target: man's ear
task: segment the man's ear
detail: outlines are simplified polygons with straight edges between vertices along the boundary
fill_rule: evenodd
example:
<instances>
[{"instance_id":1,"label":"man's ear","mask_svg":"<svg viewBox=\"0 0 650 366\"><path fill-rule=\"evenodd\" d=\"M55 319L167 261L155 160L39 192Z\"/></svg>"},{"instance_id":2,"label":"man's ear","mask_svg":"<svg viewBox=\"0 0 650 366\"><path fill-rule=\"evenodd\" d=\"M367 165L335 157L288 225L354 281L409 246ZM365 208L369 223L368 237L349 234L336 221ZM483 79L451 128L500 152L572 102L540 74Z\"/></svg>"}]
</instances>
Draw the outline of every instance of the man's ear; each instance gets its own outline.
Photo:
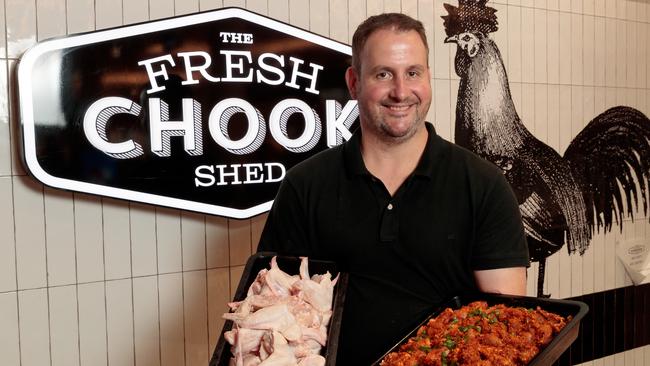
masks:
<instances>
[{"instance_id":1,"label":"man's ear","mask_svg":"<svg viewBox=\"0 0 650 366\"><path fill-rule=\"evenodd\" d=\"M352 98L353 99L357 99L357 91L358 75L355 69L351 66L349 67L348 67L345 74L345 78L348 90Z\"/></svg>"}]
</instances>

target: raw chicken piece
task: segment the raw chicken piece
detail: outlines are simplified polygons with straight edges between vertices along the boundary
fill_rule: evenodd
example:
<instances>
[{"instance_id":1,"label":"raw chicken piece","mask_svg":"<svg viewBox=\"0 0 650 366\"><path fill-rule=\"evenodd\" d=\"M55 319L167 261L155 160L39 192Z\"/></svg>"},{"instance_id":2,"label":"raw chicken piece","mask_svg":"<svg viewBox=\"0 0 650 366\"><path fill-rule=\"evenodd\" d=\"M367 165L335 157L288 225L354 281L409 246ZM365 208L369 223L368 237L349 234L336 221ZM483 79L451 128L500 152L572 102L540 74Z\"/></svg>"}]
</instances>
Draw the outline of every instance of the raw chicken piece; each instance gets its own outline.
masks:
<instances>
[{"instance_id":1,"label":"raw chicken piece","mask_svg":"<svg viewBox=\"0 0 650 366\"><path fill-rule=\"evenodd\" d=\"M271 259L270 269L262 269L248 290L247 297L242 301L227 303L232 312L224 314L223 318L234 321L236 329L223 333L226 340L232 345L231 350L233 356L230 361L230 366L324 366L325 358L318 355L327 342L327 329L332 313L333 289L338 279L332 280L330 272L320 275L309 276L307 258L302 258L299 275L292 276L280 270L275 257Z\"/></svg>"},{"instance_id":2,"label":"raw chicken piece","mask_svg":"<svg viewBox=\"0 0 650 366\"><path fill-rule=\"evenodd\" d=\"M287 304L291 313L293 314L299 324L304 327L316 327L320 326L323 322L323 318L322 314L309 303L304 300L299 296L292 296L287 300Z\"/></svg>"},{"instance_id":3,"label":"raw chicken piece","mask_svg":"<svg viewBox=\"0 0 650 366\"><path fill-rule=\"evenodd\" d=\"M317 341L320 345L325 346L327 339L327 329L325 325L322 325L318 328L307 328L303 327L301 330L302 332L302 340L311 339Z\"/></svg>"},{"instance_id":4,"label":"raw chicken piece","mask_svg":"<svg viewBox=\"0 0 650 366\"><path fill-rule=\"evenodd\" d=\"M267 271L268 273L268 269L262 269L257 275L255 280L251 285L248 290L247 295L247 297L254 294L260 294L265 283L264 280L264 276L265 278Z\"/></svg>"},{"instance_id":5,"label":"raw chicken piece","mask_svg":"<svg viewBox=\"0 0 650 366\"><path fill-rule=\"evenodd\" d=\"M270 334L265 334L263 342L263 348L270 350L270 355L259 364L259 366L284 366L297 365L297 361L292 349L289 345L287 341L279 332L274 331Z\"/></svg>"},{"instance_id":6,"label":"raw chicken piece","mask_svg":"<svg viewBox=\"0 0 650 366\"><path fill-rule=\"evenodd\" d=\"M240 314L240 315L245 316L249 314L253 311L250 301L247 301L248 298L244 300L239 302L232 302L228 303L228 305L233 312Z\"/></svg>"},{"instance_id":7,"label":"raw chicken piece","mask_svg":"<svg viewBox=\"0 0 650 366\"><path fill-rule=\"evenodd\" d=\"M301 359L298 364L298 366L324 366L326 362L326 360L323 356L313 354L315 355L310 355Z\"/></svg>"},{"instance_id":8,"label":"raw chicken piece","mask_svg":"<svg viewBox=\"0 0 650 366\"><path fill-rule=\"evenodd\" d=\"M271 268L268 272L264 277L265 284L269 287L272 293L277 296L289 296L292 285L301 277L297 276L291 276L284 272L279 268L277 264L276 257L271 258Z\"/></svg>"},{"instance_id":9,"label":"raw chicken piece","mask_svg":"<svg viewBox=\"0 0 650 366\"><path fill-rule=\"evenodd\" d=\"M282 303L277 305L266 307L245 316L237 313L227 313L223 314L223 318L232 320L241 328L246 328L268 330L276 330L283 334L289 340L298 340L302 335L300 327L295 318L290 312L286 304Z\"/></svg>"},{"instance_id":10,"label":"raw chicken piece","mask_svg":"<svg viewBox=\"0 0 650 366\"><path fill-rule=\"evenodd\" d=\"M244 354L258 351L263 336L266 330L251 329L245 328L237 328L224 333L224 337L232 346L233 354L238 353Z\"/></svg>"},{"instance_id":11,"label":"raw chicken piece","mask_svg":"<svg viewBox=\"0 0 650 366\"><path fill-rule=\"evenodd\" d=\"M299 295L318 310L322 312L330 311L332 307L333 295L333 290L338 278L331 280L331 274L328 272L320 277L320 282L312 281L309 275L307 266L308 262L306 257L302 257L300 268L300 280L293 284L293 290L299 292Z\"/></svg>"},{"instance_id":12,"label":"raw chicken piece","mask_svg":"<svg viewBox=\"0 0 650 366\"><path fill-rule=\"evenodd\" d=\"M328 325L332 316L333 312L332 310L328 310L330 311L322 312L320 314L321 320L321 324L326 325Z\"/></svg>"},{"instance_id":13,"label":"raw chicken piece","mask_svg":"<svg viewBox=\"0 0 650 366\"><path fill-rule=\"evenodd\" d=\"M314 308L311 304L307 302L298 296L292 296L284 297L272 295L252 295L241 301L228 303L228 305L234 313L245 315L249 314L265 307L286 303L290 312L301 326L306 327L317 327L324 323L327 324L331 315L331 311L323 313Z\"/></svg>"},{"instance_id":14,"label":"raw chicken piece","mask_svg":"<svg viewBox=\"0 0 650 366\"><path fill-rule=\"evenodd\" d=\"M277 304L283 302L285 302L292 297L285 297L273 295L254 294L248 296L242 301L228 303L228 305L232 311L239 313L245 313L257 310L261 308L266 307Z\"/></svg>"},{"instance_id":15,"label":"raw chicken piece","mask_svg":"<svg viewBox=\"0 0 650 366\"><path fill-rule=\"evenodd\" d=\"M256 355L252 353L248 353L250 354L246 354L241 358L231 358L229 361L229 366L258 366L261 362L260 358Z\"/></svg>"},{"instance_id":16,"label":"raw chicken piece","mask_svg":"<svg viewBox=\"0 0 650 366\"><path fill-rule=\"evenodd\" d=\"M322 347L318 342L313 339L308 338L304 338L299 342L292 342L289 344L293 347L294 355L298 358L303 358L310 355L319 354L322 348Z\"/></svg>"}]
</instances>

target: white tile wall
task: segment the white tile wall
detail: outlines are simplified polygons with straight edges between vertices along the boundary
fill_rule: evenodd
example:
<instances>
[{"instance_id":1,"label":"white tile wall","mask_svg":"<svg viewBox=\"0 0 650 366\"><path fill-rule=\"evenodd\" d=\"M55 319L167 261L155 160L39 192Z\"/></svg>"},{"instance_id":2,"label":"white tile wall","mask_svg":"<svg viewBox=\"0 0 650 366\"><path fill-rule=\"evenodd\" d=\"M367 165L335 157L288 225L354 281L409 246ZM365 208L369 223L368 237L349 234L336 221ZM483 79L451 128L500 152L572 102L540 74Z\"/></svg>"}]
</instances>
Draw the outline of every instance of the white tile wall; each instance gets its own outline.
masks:
<instances>
[{"instance_id":1,"label":"white tile wall","mask_svg":"<svg viewBox=\"0 0 650 366\"><path fill-rule=\"evenodd\" d=\"M44 208L42 185L27 176L14 176L13 181L14 219L15 235L17 279L18 289L42 288L47 286L46 270L47 266L46 249L45 245Z\"/></svg>"},{"instance_id":2,"label":"white tile wall","mask_svg":"<svg viewBox=\"0 0 650 366\"><path fill-rule=\"evenodd\" d=\"M16 265L14 224L13 186L12 177L0 177L0 251L2 254L0 257L0 293L17 290L16 275Z\"/></svg>"},{"instance_id":3,"label":"white tile wall","mask_svg":"<svg viewBox=\"0 0 650 366\"><path fill-rule=\"evenodd\" d=\"M158 273L165 273L178 272L182 270L181 226L180 213L178 210L163 208L156 208L156 226L158 250Z\"/></svg>"},{"instance_id":4,"label":"white tile wall","mask_svg":"<svg viewBox=\"0 0 650 366\"><path fill-rule=\"evenodd\" d=\"M0 294L0 330L0 351L2 355L2 362L8 365L20 365L20 358L18 308L18 297L16 292L5 292Z\"/></svg>"},{"instance_id":5,"label":"white tile wall","mask_svg":"<svg viewBox=\"0 0 650 366\"><path fill-rule=\"evenodd\" d=\"M176 2L175 0L175 15L178 15L194 13L198 11L199 9L199 5L198 0L187 0L181 1L177 0Z\"/></svg>"},{"instance_id":6,"label":"white tile wall","mask_svg":"<svg viewBox=\"0 0 650 366\"><path fill-rule=\"evenodd\" d=\"M133 305L133 288L131 279L120 279L122 280L105 281L105 288L106 324L107 353L109 365L133 365L135 356L134 353L134 323L133 316L134 312Z\"/></svg>"},{"instance_id":7,"label":"white tile wall","mask_svg":"<svg viewBox=\"0 0 650 366\"><path fill-rule=\"evenodd\" d=\"M76 285L52 287L49 290L49 300L48 304L49 310L50 343L52 365L63 366L78 366L80 361L79 354L79 333L78 316L77 289Z\"/></svg>"},{"instance_id":8,"label":"white tile wall","mask_svg":"<svg viewBox=\"0 0 650 366\"><path fill-rule=\"evenodd\" d=\"M87 195L74 193L74 217L76 260L77 281L81 283L104 280L104 244L102 220L102 212L101 199Z\"/></svg>"},{"instance_id":9,"label":"white tile wall","mask_svg":"<svg viewBox=\"0 0 650 366\"><path fill-rule=\"evenodd\" d=\"M106 282L91 282L77 285L77 297L79 337L79 360L81 366L91 365L104 366L108 363L106 306L107 302L106 286Z\"/></svg>"},{"instance_id":10,"label":"white tile wall","mask_svg":"<svg viewBox=\"0 0 650 366\"><path fill-rule=\"evenodd\" d=\"M36 2L27 2L19 0L4 0L5 10L7 47L7 54L9 58L17 58L29 47L35 43L37 39L36 16Z\"/></svg>"},{"instance_id":11,"label":"white tile wall","mask_svg":"<svg viewBox=\"0 0 650 366\"><path fill-rule=\"evenodd\" d=\"M434 68L431 71L434 79L449 79L452 74L455 75L453 68L453 58L450 45L443 42L446 35L441 17L435 14L443 14L444 8L444 2L440 0L436 0L432 2L421 1L418 5L418 19L422 18L425 28L430 50L429 59L429 65ZM353 34L354 30L350 32ZM434 121L438 121L436 118Z\"/></svg>"},{"instance_id":12,"label":"white tile wall","mask_svg":"<svg viewBox=\"0 0 650 366\"><path fill-rule=\"evenodd\" d=\"M149 9L150 5L148 0L133 0L129 1L122 2L123 12L123 20L124 24L131 24L146 21L149 19Z\"/></svg>"},{"instance_id":13,"label":"white tile wall","mask_svg":"<svg viewBox=\"0 0 650 366\"><path fill-rule=\"evenodd\" d=\"M206 361L211 355L211 350L209 349L208 322L207 282L206 271L193 271L184 273L183 278L184 321L185 337L186 366L204 366Z\"/></svg>"},{"instance_id":14,"label":"white tile wall","mask_svg":"<svg viewBox=\"0 0 650 366\"><path fill-rule=\"evenodd\" d=\"M229 245L230 265L244 265L249 256L252 254L252 247L250 227L250 220L228 220L229 234Z\"/></svg>"},{"instance_id":15,"label":"white tile wall","mask_svg":"<svg viewBox=\"0 0 650 366\"><path fill-rule=\"evenodd\" d=\"M158 276L148 276L146 277L138 277L133 279L133 317L134 331L133 335L134 339L135 361L135 365L155 366L159 366L161 353L160 336L158 289Z\"/></svg>"},{"instance_id":16,"label":"white tile wall","mask_svg":"<svg viewBox=\"0 0 650 366\"><path fill-rule=\"evenodd\" d=\"M214 349L220 335L220 331L223 325L224 321L221 314L228 311L227 302L232 300L230 289L230 272L228 268L219 268L215 269L211 269L207 271L207 302L209 311L208 314L208 327L209 349Z\"/></svg>"},{"instance_id":17,"label":"white tile wall","mask_svg":"<svg viewBox=\"0 0 650 366\"><path fill-rule=\"evenodd\" d=\"M205 242L206 238L205 219L205 215L201 215L187 212L182 214L181 223L181 243L187 243L187 245L182 245L183 271L202 269L206 269L206 246Z\"/></svg>"},{"instance_id":18,"label":"white tile wall","mask_svg":"<svg viewBox=\"0 0 650 366\"><path fill-rule=\"evenodd\" d=\"M329 2L321 0L309 0L309 30L322 35L329 36L330 30ZM305 0L303 3L307 3Z\"/></svg>"},{"instance_id":19,"label":"white tile wall","mask_svg":"<svg viewBox=\"0 0 650 366\"><path fill-rule=\"evenodd\" d=\"M241 6L349 44L354 29L366 16L386 11L400 11L421 19L430 40L433 100L428 116L442 136L453 140L458 78L453 69L455 49L444 42L445 34L441 18L446 0L190 0L0 0L0 239L0 364L10 366L47 365L57 366L116 365L150 366L206 365L220 333L223 312L238 283L247 257L254 251L267 215L245 220L235 220L45 188L27 175L19 159L19 125L9 97L16 89L9 75L21 54L37 40L229 6ZM613 105L632 105L650 116L650 0L495 0L490 2L498 11L499 31L491 35L501 50L511 84L513 99L524 124L541 140L561 153L590 119ZM584 256L568 255L564 248L547 260L545 292L557 297L568 297L632 284L613 251L617 239L649 235L648 220L641 215L633 222L626 218L622 232L597 233ZM650 361L650 346L587 363L595 365L647 365ZM537 263L529 271L528 293L536 292Z\"/></svg>"},{"instance_id":20,"label":"white tile wall","mask_svg":"<svg viewBox=\"0 0 650 366\"><path fill-rule=\"evenodd\" d=\"M175 4L174 0L158 0L153 3L153 5L150 1L149 12L149 19L152 20L163 18L170 17L174 15Z\"/></svg>"},{"instance_id":21,"label":"white tile wall","mask_svg":"<svg viewBox=\"0 0 650 366\"><path fill-rule=\"evenodd\" d=\"M45 188L44 193L45 240L46 244L48 286L56 286L76 284L76 267L75 244L74 236L75 232L74 219L74 209L73 194L49 188Z\"/></svg>"},{"instance_id":22,"label":"white tile wall","mask_svg":"<svg viewBox=\"0 0 650 366\"><path fill-rule=\"evenodd\" d=\"M118 26L122 24L122 0L95 0L95 25L96 29L101 29L113 27Z\"/></svg>"},{"instance_id":23,"label":"white tile wall","mask_svg":"<svg viewBox=\"0 0 650 366\"><path fill-rule=\"evenodd\" d=\"M28 366L34 366L47 364L50 360L50 352L49 348L50 342L49 312L48 305L48 289L42 288L40 289L26 290L18 292L18 312L20 321L18 325L20 334L19 338L20 342L20 353L21 365Z\"/></svg>"},{"instance_id":24,"label":"white tile wall","mask_svg":"<svg viewBox=\"0 0 650 366\"><path fill-rule=\"evenodd\" d=\"M10 176L11 172L11 153L12 153L10 141L11 137L11 130L9 118L9 112L8 99L3 97L0 103L0 177ZM8 81L7 77L8 63L5 59L0 59L0 90L4 93L8 93ZM4 57L6 49L0 44L0 57ZM0 32L0 37L3 35ZM2 15L0 10L0 16Z\"/></svg>"},{"instance_id":25,"label":"white tile wall","mask_svg":"<svg viewBox=\"0 0 650 366\"><path fill-rule=\"evenodd\" d=\"M183 273L173 273L159 276L158 290L160 335L161 365L166 366L181 365L185 365L185 333L183 303Z\"/></svg>"},{"instance_id":26,"label":"white tile wall","mask_svg":"<svg viewBox=\"0 0 650 366\"><path fill-rule=\"evenodd\" d=\"M102 212L104 252L105 278L107 280L126 278L131 276L131 260L130 221L130 213L127 202L110 199L103 199Z\"/></svg>"},{"instance_id":27,"label":"white tile wall","mask_svg":"<svg viewBox=\"0 0 650 366\"><path fill-rule=\"evenodd\" d=\"M130 204L130 235L131 263L132 273L133 277L150 276L157 274L158 264L156 246L156 217L154 208L147 205L135 203Z\"/></svg>"},{"instance_id":28,"label":"white tile wall","mask_svg":"<svg viewBox=\"0 0 650 366\"><path fill-rule=\"evenodd\" d=\"M227 267L229 263L229 240L228 223L227 219L220 217L206 217L206 246L207 268L211 269L221 267Z\"/></svg>"}]
</instances>

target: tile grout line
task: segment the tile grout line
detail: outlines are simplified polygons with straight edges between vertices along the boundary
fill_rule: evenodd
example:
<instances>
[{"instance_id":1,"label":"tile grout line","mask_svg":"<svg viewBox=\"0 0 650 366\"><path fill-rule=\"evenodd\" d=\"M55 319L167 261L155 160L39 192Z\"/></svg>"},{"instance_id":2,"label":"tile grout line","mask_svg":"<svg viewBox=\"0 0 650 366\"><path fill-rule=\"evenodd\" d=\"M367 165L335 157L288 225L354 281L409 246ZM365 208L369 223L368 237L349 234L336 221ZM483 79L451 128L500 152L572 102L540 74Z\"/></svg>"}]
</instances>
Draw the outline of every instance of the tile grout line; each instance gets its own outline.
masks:
<instances>
[{"instance_id":1,"label":"tile grout line","mask_svg":"<svg viewBox=\"0 0 650 366\"><path fill-rule=\"evenodd\" d=\"M203 215L204 241L204 250L205 268L206 266L205 275L205 299L206 313L207 311L205 322L206 320L206 331L208 354L208 361L210 358L210 331L209 292L209 283L208 285L209 277L207 268L208 266L208 229L207 215Z\"/></svg>"},{"instance_id":2,"label":"tile grout line","mask_svg":"<svg viewBox=\"0 0 650 366\"><path fill-rule=\"evenodd\" d=\"M131 287L130 291L131 299L131 311L132 333L133 344L132 345L133 358L134 366L137 366L136 353L136 341L135 304L134 286L133 269L133 239L131 207L131 202L128 205L128 214L129 220L128 227L129 233L130 259L130 281Z\"/></svg>"},{"instance_id":3,"label":"tile grout line","mask_svg":"<svg viewBox=\"0 0 650 366\"><path fill-rule=\"evenodd\" d=\"M185 278L184 269L185 265L184 260L184 251L183 246L184 242L183 237L183 212L179 210L178 212L179 216L180 226L180 235L181 257L181 288L182 310L182 317L183 351L183 362L186 366L188 357L187 346L187 335L185 331L186 326L185 307L186 302L185 299Z\"/></svg>"},{"instance_id":4,"label":"tile grout line","mask_svg":"<svg viewBox=\"0 0 650 366\"><path fill-rule=\"evenodd\" d=\"M163 276L176 274L189 273L200 272L205 271L223 269L227 269L231 266L220 266L218 267L211 267L199 269L180 271L163 272L154 274L134 276L130 277L122 277L103 280L97 280L74 283L61 284L49 286L50 288L54 288L83 285L98 284L96 283L121 281L131 279L137 279ZM0 294L4 294L9 293L43 289L45 289L49 287L44 286L39 287L35 287L23 288L16 290L0 291ZM235 266L243 266L244 264L240 265Z\"/></svg>"},{"instance_id":5,"label":"tile grout line","mask_svg":"<svg viewBox=\"0 0 650 366\"><path fill-rule=\"evenodd\" d=\"M81 364L81 331L80 322L79 299L79 285L78 281L79 275L77 251L77 225L76 214L77 216L76 207L76 196L73 192L72 196L73 200L73 233L74 247L75 275L76 285L75 283L76 299L76 306L77 328L77 334L78 360L80 366Z\"/></svg>"}]
</instances>

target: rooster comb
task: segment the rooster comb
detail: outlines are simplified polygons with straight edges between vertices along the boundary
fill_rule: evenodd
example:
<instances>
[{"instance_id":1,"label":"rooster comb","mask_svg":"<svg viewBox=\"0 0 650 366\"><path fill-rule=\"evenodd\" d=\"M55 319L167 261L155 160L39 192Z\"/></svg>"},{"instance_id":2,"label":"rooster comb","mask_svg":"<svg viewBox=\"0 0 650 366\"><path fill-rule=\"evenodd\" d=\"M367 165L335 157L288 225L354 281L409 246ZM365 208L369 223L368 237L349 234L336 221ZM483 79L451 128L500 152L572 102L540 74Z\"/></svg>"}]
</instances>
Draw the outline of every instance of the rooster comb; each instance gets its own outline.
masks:
<instances>
[{"instance_id":1,"label":"rooster comb","mask_svg":"<svg viewBox=\"0 0 650 366\"><path fill-rule=\"evenodd\" d=\"M444 6L448 13L448 15L442 17L444 21L444 25L447 36L451 36L466 32L480 32L486 34L494 32L498 30L498 25L497 18L495 14L497 10L493 8L486 6L487 0L459 0L459 5L458 7L445 3Z\"/></svg>"}]
</instances>

